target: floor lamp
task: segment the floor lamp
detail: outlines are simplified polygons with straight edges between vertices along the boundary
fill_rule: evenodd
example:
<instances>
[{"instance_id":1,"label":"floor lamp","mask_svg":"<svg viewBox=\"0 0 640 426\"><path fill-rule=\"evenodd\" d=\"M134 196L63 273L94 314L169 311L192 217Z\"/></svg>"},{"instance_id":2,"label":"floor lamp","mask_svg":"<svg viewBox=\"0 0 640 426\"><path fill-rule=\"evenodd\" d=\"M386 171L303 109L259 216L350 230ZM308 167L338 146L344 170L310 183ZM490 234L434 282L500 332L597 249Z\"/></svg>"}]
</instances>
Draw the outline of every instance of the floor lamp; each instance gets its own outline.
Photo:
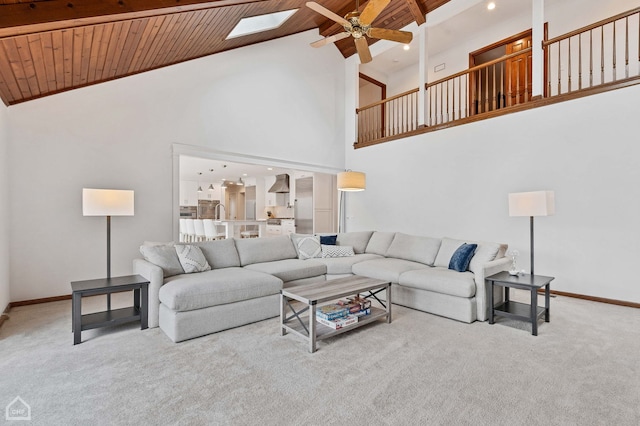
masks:
<instances>
[{"instance_id":1,"label":"floor lamp","mask_svg":"<svg viewBox=\"0 0 640 426\"><path fill-rule=\"evenodd\" d=\"M107 279L111 279L111 216L134 216L134 191L130 190L95 189L83 188L83 196L82 200L83 208L83 216L106 216L107 220ZM110 293L107 298L107 309L111 309Z\"/></svg>"},{"instance_id":2,"label":"floor lamp","mask_svg":"<svg viewBox=\"0 0 640 426\"><path fill-rule=\"evenodd\" d=\"M531 275L535 275L534 270L534 216L549 216L555 214L555 197L553 191L537 191L533 192L509 193L509 216L517 217L518 216L530 216L530 265Z\"/></svg>"},{"instance_id":3,"label":"floor lamp","mask_svg":"<svg viewBox=\"0 0 640 426\"><path fill-rule=\"evenodd\" d=\"M337 188L340 192L339 207L339 221L338 232L345 232L346 222L345 216L346 212L344 205L345 203L345 192L353 192L364 191L366 188L366 177L365 173L348 170L337 174Z\"/></svg>"}]
</instances>

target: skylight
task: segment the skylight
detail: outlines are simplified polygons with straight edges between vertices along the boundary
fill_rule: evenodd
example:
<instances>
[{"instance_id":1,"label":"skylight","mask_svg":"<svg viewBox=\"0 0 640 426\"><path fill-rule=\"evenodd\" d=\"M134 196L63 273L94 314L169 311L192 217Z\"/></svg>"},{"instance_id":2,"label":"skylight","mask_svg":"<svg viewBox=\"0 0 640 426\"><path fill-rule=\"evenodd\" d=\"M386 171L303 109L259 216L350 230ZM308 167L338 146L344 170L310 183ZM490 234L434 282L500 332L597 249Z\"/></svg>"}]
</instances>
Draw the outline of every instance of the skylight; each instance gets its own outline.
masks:
<instances>
[{"instance_id":1,"label":"skylight","mask_svg":"<svg viewBox=\"0 0 640 426\"><path fill-rule=\"evenodd\" d=\"M250 17L241 19L235 27L226 38L227 40L233 38L270 30L280 27L285 21L295 13L299 9L294 9L290 10L273 13Z\"/></svg>"}]
</instances>

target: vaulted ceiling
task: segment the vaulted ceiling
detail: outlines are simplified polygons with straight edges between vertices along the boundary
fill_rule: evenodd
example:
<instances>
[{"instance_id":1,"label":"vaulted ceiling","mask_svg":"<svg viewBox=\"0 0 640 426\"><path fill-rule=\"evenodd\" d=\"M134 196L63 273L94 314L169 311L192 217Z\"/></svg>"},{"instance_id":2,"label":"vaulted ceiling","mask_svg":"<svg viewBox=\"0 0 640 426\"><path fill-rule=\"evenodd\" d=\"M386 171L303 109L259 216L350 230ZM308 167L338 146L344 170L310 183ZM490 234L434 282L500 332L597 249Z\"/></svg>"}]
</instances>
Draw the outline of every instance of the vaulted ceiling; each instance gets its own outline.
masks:
<instances>
[{"instance_id":1,"label":"vaulted ceiling","mask_svg":"<svg viewBox=\"0 0 640 426\"><path fill-rule=\"evenodd\" d=\"M185 61L317 28L321 36L328 36L344 31L341 26L306 7L304 0L100 0L0 0L0 100L9 105L174 64ZM423 23L425 14L450 0L393 0L374 21L372 26L393 29L400 29L412 22ZM300 9L278 29L224 40L241 18L287 10ZM341 16L355 10L355 0L316 0L323 6ZM334 43L345 58L356 53L353 41L349 38ZM368 3L362 0L360 10Z\"/></svg>"}]
</instances>

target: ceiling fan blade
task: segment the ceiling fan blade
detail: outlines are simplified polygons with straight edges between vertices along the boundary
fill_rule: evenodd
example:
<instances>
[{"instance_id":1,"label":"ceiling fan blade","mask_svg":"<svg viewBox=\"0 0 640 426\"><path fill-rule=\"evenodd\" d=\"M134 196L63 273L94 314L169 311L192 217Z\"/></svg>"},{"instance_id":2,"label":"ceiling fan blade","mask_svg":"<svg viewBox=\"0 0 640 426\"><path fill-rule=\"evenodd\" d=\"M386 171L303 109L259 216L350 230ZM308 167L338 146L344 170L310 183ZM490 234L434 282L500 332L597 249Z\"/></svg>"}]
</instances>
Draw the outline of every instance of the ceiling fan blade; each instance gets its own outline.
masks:
<instances>
[{"instance_id":1,"label":"ceiling fan blade","mask_svg":"<svg viewBox=\"0 0 640 426\"><path fill-rule=\"evenodd\" d=\"M329 36L323 39L321 39L310 44L313 47L321 47L339 40L341 40L351 35L347 32L343 32L338 34L330 36Z\"/></svg>"},{"instance_id":2,"label":"ceiling fan blade","mask_svg":"<svg viewBox=\"0 0 640 426\"><path fill-rule=\"evenodd\" d=\"M306 2L306 6L315 11L336 22L342 25L347 27L351 27L351 24L347 20L331 11L325 8L319 4L315 2Z\"/></svg>"},{"instance_id":3,"label":"ceiling fan blade","mask_svg":"<svg viewBox=\"0 0 640 426\"><path fill-rule=\"evenodd\" d=\"M355 44L361 63L367 63L372 61L372 57L365 37L364 37L354 39Z\"/></svg>"},{"instance_id":4,"label":"ceiling fan blade","mask_svg":"<svg viewBox=\"0 0 640 426\"><path fill-rule=\"evenodd\" d=\"M376 28L371 28L367 35L373 38L389 40L401 43L407 44L411 42L413 35L411 32L395 30Z\"/></svg>"},{"instance_id":5,"label":"ceiling fan blade","mask_svg":"<svg viewBox=\"0 0 640 426\"><path fill-rule=\"evenodd\" d=\"M362 25L370 25L375 19L390 2L392 0L369 0L368 4L360 15L359 20Z\"/></svg>"}]
</instances>

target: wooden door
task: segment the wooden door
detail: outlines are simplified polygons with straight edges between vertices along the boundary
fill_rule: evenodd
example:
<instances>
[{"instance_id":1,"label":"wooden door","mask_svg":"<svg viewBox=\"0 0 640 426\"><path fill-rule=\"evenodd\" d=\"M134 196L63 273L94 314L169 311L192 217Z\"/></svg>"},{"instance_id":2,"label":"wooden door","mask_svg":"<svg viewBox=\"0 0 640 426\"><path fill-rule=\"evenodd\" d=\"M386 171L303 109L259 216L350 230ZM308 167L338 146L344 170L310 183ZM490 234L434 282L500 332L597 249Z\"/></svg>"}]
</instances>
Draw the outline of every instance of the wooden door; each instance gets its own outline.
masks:
<instances>
[{"instance_id":1,"label":"wooden door","mask_svg":"<svg viewBox=\"0 0 640 426\"><path fill-rule=\"evenodd\" d=\"M531 100L532 88L532 53L530 51L507 60L507 68L508 100L508 106L520 104ZM506 45L506 54L508 55L530 47L532 42L531 33L528 36L521 38Z\"/></svg>"}]
</instances>

